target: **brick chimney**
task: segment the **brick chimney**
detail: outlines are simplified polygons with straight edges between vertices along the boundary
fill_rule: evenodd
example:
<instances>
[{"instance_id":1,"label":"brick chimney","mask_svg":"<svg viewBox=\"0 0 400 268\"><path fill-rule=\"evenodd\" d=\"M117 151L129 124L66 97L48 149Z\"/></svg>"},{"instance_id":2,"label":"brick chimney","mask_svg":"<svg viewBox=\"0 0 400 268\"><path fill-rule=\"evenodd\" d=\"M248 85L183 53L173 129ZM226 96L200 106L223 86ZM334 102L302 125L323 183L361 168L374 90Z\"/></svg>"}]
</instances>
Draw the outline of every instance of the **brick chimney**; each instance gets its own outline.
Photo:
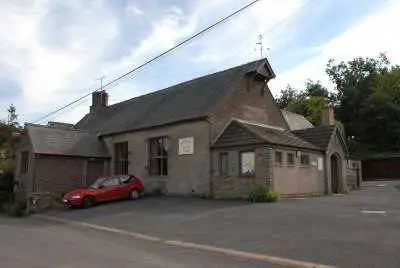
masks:
<instances>
[{"instance_id":1,"label":"brick chimney","mask_svg":"<svg viewBox=\"0 0 400 268\"><path fill-rule=\"evenodd\" d=\"M333 125L335 124L334 111L333 107L329 105L325 105L324 109L322 113L321 125Z\"/></svg>"},{"instance_id":2,"label":"brick chimney","mask_svg":"<svg viewBox=\"0 0 400 268\"><path fill-rule=\"evenodd\" d=\"M102 91L97 91L92 93L92 104L90 107L90 112L92 112L100 110L108 106L108 93L104 90L100 90Z\"/></svg>"}]
</instances>

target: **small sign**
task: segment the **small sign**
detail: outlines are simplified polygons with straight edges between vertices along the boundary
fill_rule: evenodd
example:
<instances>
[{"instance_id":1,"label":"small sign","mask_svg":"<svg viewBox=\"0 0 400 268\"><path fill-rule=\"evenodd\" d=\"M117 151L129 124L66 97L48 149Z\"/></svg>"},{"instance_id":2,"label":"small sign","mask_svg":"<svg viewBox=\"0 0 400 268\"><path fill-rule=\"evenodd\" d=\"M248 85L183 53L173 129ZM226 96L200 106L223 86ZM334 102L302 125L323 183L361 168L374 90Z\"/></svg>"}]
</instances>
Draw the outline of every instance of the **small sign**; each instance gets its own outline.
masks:
<instances>
[{"instance_id":1,"label":"small sign","mask_svg":"<svg viewBox=\"0 0 400 268\"><path fill-rule=\"evenodd\" d=\"M322 157L318 157L318 170L321 171L323 170L323 158Z\"/></svg>"},{"instance_id":2,"label":"small sign","mask_svg":"<svg viewBox=\"0 0 400 268\"><path fill-rule=\"evenodd\" d=\"M178 154L181 155L193 154L194 150L194 138L192 137L186 137L188 138L183 138L179 139L179 150Z\"/></svg>"}]
</instances>

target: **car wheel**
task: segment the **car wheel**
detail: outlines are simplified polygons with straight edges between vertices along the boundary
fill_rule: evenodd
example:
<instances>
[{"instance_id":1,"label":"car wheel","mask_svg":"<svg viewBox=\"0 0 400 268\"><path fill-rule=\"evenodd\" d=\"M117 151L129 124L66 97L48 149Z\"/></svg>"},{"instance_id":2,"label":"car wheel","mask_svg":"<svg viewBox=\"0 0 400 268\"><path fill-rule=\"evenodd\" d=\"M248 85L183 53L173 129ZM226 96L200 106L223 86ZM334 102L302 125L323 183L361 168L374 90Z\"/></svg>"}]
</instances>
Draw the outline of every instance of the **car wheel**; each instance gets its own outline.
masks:
<instances>
[{"instance_id":1,"label":"car wheel","mask_svg":"<svg viewBox=\"0 0 400 268\"><path fill-rule=\"evenodd\" d=\"M94 203L94 198L90 196L88 196L84 198L82 202L83 208L89 208L93 206L95 202Z\"/></svg>"},{"instance_id":2,"label":"car wheel","mask_svg":"<svg viewBox=\"0 0 400 268\"><path fill-rule=\"evenodd\" d=\"M131 190L129 194L129 198L132 200L135 200L139 198L140 197L140 193L135 189Z\"/></svg>"}]
</instances>

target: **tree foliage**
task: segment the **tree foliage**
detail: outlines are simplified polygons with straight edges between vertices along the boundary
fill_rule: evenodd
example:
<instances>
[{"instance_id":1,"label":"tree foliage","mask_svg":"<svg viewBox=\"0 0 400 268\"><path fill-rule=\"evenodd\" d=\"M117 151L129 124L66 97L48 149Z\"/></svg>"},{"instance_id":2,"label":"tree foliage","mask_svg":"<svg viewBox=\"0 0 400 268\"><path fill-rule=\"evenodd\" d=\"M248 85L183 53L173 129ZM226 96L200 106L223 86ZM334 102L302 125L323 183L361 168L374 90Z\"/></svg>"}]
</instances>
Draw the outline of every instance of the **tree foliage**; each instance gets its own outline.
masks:
<instances>
[{"instance_id":1,"label":"tree foliage","mask_svg":"<svg viewBox=\"0 0 400 268\"><path fill-rule=\"evenodd\" d=\"M0 169L7 173L13 173L13 163L14 155L19 139L19 134L21 133L22 129L17 120L18 118L16 111L15 105L9 105L11 106L7 109L8 113L8 117L7 122L0 122L0 152L4 159L2 159Z\"/></svg>"},{"instance_id":2,"label":"tree foliage","mask_svg":"<svg viewBox=\"0 0 400 268\"><path fill-rule=\"evenodd\" d=\"M399 151L400 147L400 66L392 66L385 54L381 53L377 58L367 58L358 57L346 62L332 59L328 61L325 71L330 80L334 85L333 90L329 91L318 81L306 80L304 89L296 90L289 86L281 94L277 101L281 108L304 115L310 121L317 126L320 122L321 114L325 104L331 104L334 108L338 127L342 132L347 134L347 140L350 151L364 154Z\"/></svg>"},{"instance_id":3,"label":"tree foliage","mask_svg":"<svg viewBox=\"0 0 400 268\"><path fill-rule=\"evenodd\" d=\"M304 115L309 121L315 125L321 124L322 112L326 103L326 102L330 102L331 96L327 88L322 85L320 81L314 81L309 79L305 83L305 88L301 90L297 90L288 85L286 89L281 91L280 96L277 100L278 106L282 109L286 109L292 112Z\"/></svg>"}]
</instances>

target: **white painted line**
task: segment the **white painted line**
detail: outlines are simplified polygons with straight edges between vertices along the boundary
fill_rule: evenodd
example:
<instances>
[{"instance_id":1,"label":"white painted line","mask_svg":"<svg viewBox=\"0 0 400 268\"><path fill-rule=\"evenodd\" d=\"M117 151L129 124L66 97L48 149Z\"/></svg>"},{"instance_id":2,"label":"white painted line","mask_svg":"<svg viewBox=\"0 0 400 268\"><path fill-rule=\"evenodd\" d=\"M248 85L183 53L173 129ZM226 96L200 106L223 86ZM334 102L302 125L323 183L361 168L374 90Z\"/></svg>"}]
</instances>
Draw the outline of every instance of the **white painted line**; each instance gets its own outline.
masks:
<instances>
[{"instance_id":1,"label":"white painted line","mask_svg":"<svg viewBox=\"0 0 400 268\"><path fill-rule=\"evenodd\" d=\"M375 186L379 187L384 187L388 185L386 184L379 184Z\"/></svg>"},{"instance_id":2,"label":"white painted line","mask_svg":"<svg viewBox=\"0 0 400 268\"><path fill-rule=\"evenodd\" d=\"M336 268L332 266L308 262L262 254L242 251L226 248L217 247L208 245L187 242L176 240L170 240L159 237L151 236L139 233L113 228L103 226L80 221L73 221L50 216L40 215L32 215L35 217L58 222L85 227L89 228L128 236L140 239L186 248L195 249L211 252L224 254L230 256L266 262L283 266L289 268Z\"/></svg>"},{"instance_id":3,"label":"white painted line","mask_svg":"<svg viewBox=\"0 0 400 268\"><path fill-rule=\"evenodd\" d=\"M380 210L363 210L365 209L361 210L362 213L369 214L386 214L386 211Z\"/></svg>"}]
</instances>

